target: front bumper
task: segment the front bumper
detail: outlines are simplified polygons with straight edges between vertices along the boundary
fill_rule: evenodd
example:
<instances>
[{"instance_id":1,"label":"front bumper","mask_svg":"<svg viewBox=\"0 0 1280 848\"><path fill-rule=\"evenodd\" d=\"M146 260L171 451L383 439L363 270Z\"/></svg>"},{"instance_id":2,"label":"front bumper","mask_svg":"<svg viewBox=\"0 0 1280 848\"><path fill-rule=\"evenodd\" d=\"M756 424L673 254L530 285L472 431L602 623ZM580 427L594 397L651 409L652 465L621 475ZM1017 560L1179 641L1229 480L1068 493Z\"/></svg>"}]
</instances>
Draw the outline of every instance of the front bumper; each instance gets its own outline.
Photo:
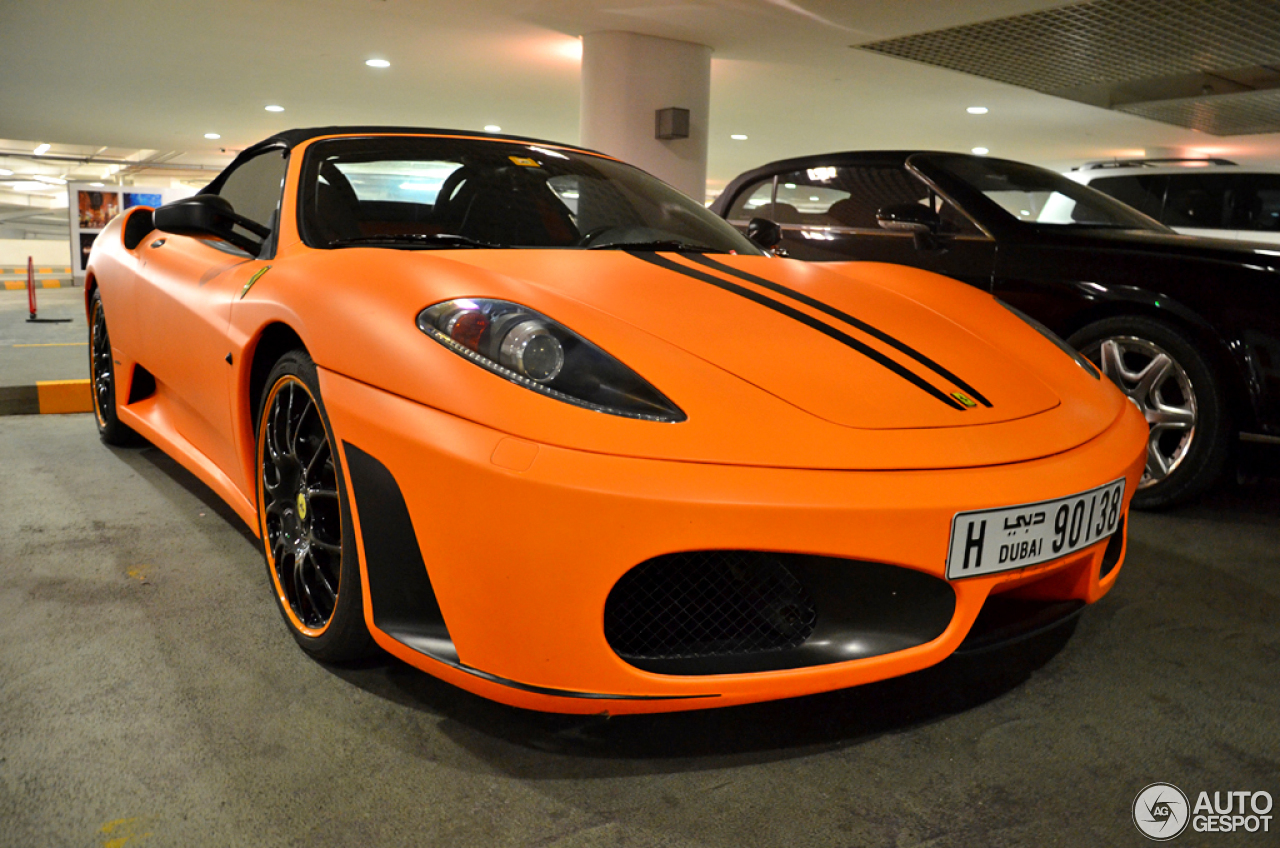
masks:
<instances>
[{"instance_id":1,"label":"front bumper","mask_svg":"<svg viewBox=\"0 0 1280 848\"><path fill-rule=\"evenodd\" d=\"M606 640L604 621L609 592L633 567L659 556L692 551L768 551L891 566L943 579L952 517L960 511L1050 499L1126 476L1125 513L1143 469L1147 425L1130 409L1099 437L1065 454L1013 465L939 471L862 472L772 469L647 460L583 452L530 443L322 370L321 391L343 455L362 561L366 621L379 645L408 663L485 697L524 708L575 713L647 712L724 706L840 689L915 671L941 661L960 646L991 593L1028 600L1094 602L1113 586L1123 557L1124 529L1107 556L1108 540L1039 566L945 583L955 593L953 610L937 635L913 647L841 662L741 673L654 673L623 661ZM369 476L370 458L387 473Z\"/></svg>"}]
</instances>

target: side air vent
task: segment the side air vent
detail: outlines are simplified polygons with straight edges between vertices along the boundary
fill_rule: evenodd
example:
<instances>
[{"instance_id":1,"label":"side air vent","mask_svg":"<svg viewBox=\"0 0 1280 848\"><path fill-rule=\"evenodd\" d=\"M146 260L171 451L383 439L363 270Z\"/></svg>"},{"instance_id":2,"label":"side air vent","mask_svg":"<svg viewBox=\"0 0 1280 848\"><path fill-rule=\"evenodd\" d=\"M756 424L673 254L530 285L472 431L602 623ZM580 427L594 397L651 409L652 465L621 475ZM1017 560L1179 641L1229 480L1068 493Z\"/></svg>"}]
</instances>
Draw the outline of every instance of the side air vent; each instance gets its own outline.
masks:
<instances>
[{"instance_id":1,"label":"side air vent","mask_svg":"<svg viewBox=\"0 0 1280 848\"><path fill-rule=\"evenodd\" d=\"M122 240L125 248L131 251L137 248L149 233L155 230L152 209L145 207L137 207L130 211L125 223Z\"/></svg>"},{"instance_id":2,"label":"side air vent","mask_svg":"<svg viewBox=\"0 0 1280 848\"><path fill-rule=\"evenodd\" d=\"M130 385L129 397L127 403L132 404L152 396L156 391L155 377L141 365L134 365L133 375Z\"/></svg>"}]
</instances>

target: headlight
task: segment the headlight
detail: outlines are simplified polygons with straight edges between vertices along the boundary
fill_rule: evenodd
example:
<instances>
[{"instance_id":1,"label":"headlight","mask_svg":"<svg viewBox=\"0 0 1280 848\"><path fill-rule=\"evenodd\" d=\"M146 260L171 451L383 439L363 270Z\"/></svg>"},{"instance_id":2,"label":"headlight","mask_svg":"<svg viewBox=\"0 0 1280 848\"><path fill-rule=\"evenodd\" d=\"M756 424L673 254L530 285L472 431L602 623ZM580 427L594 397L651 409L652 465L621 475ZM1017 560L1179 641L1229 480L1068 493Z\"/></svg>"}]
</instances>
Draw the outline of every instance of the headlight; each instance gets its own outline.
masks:
<instances>
[{"instance_id":1,"label":"headlight","mask_svg":"<svg viewBox=\"0 0 1280 848\"><path fill-rule=\"evenodd\" d=\"M1069 356L1089 374L1095 379L1101 379L1100 373L1096 366L1044 325L1009 304L997 299L998 303L1025 322Z\"/></svg>"},{"instance_id":2,"label":"headlight","mask_svg":"<svg viewBox=\"0 0 1280 848\"><path fill-rule=\"evenodd\" d=\"M423 310L417 317L417 326L431 338L465 358L521 386L574 405L614 415L651 421L681 422L687 417L678 407L627 366L586 339L544 315L514 303L499 300L463 298L441 302Z\"/></svg>"}]
</instances>

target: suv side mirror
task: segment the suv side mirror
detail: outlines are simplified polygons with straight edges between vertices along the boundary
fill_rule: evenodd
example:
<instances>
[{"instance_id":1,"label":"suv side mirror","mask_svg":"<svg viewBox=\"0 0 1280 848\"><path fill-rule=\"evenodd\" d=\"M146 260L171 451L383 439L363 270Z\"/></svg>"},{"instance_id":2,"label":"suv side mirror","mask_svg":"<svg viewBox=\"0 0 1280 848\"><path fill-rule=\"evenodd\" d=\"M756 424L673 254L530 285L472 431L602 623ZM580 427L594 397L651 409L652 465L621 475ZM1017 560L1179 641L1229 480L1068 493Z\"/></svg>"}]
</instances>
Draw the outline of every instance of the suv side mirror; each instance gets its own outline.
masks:
<instances>
[{"instance_id":1,"label":"suv side mirror","mask_svg":"<svg viewBox=\"0 0 1280 848\"><path fill-rule=\"evenodd\" d=\"M746 237L757 245L767 250L776 246L782 239L781 227L775 222L761 217L755 217L750 220L746 229Z\"/></svg>"},{"instance_id":2,"label":"suv side mirror","mask_svg":"<svg viewBox=\"0 0 1280 848\"><path fill-rule=\"evenodd\" d=\"M237 224L264 238L270 233L268 229L235 213L230 202L221 196L210 194L199 194L162 205L154 210L154 226L163 232L200 238L215 238L226 242L256 257L264 244L233 230Z\"/></svg>"},{"instance_id":3,"label":"suv side mirror","mask_svg":"<svg viewBox=\"0 0 1280 848\"><path fill-rule=\"evenodd\" d=\"M915 246L918 250L932 250L937 248L936 236L941 228L941 218L934 210L917 203L901 203L883 207L877 211L877 222L882 229L898 232L908 232L913 234Z\"/></svg>"}]
</instances>

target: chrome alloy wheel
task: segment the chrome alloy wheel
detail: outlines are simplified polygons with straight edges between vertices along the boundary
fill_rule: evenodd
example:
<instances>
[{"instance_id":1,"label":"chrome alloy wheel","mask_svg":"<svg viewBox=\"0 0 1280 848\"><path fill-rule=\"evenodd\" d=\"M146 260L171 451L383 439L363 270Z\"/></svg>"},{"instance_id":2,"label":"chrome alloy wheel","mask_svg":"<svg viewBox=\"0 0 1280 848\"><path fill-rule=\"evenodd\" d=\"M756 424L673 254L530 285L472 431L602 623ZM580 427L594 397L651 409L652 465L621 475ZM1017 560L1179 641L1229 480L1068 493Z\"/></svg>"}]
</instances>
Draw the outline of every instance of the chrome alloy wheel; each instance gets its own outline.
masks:
<instances>
[{"instance_id":1,"label":"chrome alloy wheel","mask_svg":"<svg viewBox=\"0 0 1280 848\"><path fill-rule=\"evenodd\" d=\"M1130 336L1116 336L1103 339L1084 348L1081 353L1098 365L1103 373L1128 396L1144 415L1150 428L1146 466L1138 489L1160 483L1171 474L1188 455L1195 437L1198 418L1195 392L1186 370L1166 351L1150 341Z\"/></svg>"},{"instance_id":2,"label":"chrome alloy wheel","mask_svg":"<svg viewBox=\"0 0 1280 848\"><path fill-rule=\"evenodd\" d=\"M275 587L295 627L306 636L318 636L328 627L337 603L342 562L342 523L336 471L329 436L314 397L299 378L287 374L276 382L269 395L259 438L260 496L262 500L262 533Z\"/></svg>"}]
</instances>

